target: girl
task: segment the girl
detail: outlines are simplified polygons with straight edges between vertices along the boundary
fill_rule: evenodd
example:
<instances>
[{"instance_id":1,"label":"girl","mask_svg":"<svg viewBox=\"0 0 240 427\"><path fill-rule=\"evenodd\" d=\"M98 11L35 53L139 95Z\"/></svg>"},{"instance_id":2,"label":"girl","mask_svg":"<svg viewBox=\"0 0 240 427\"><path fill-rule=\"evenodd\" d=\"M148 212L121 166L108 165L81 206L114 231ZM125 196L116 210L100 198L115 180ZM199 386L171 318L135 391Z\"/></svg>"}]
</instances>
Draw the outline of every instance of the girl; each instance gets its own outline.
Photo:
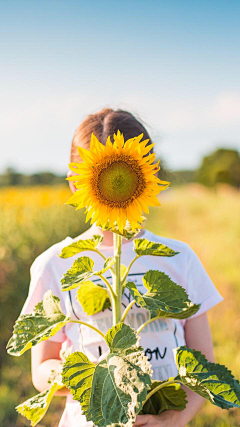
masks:
<instances>
[{"instance_id":1,"label":"girl","mask_svg":"<svg viewBox=\"0 0 240 427\"><path fill-rule=\"evenodd\" d=\"M142 237L155 242L160 242L181 253L172 258L143 256L133 264L129 277L140 288L142 284L142 277L148 269L159 270L169 275L173 281L185 288L192 302L201 304L201 308L197 313L186 320L168 319L162 319L149 324L141 333L141 345L152 365L154 380L165 380L177 374L177 370L174 360L172 349L185 344L189 347L201 351L210 361L214 361L212 340L207 317L207 311L223 299L216 289L197 256L189 246L181 241L160 237L143 228L137 237ZM113 242L112 233L100 229L97 225L92 225L89 229L74 239L69 237L51 247L35 259L31 267L31 279L29 295L22 310L22 314L30 313L38 302L42 299L45 292L49 289L60 299L63 312L70 313L73 318L92 323L105 333L111 326L111 311L108 309L93 316L87 316L77 302L75 289L68 292L61 292L60 281L63 275L71 266L78 255L72 258L64 259L57 257L61 249L76 240L89 238L95 234L101 234L104 238L99 247L100 251L107 257L113 253ZM59 354L62 345L72 347L72 351L83 351L92 362L97 362L99 358L107 349L106 344L99 335L82 325L70 323L54 336L32 348L32 375L33 383L37 390L42 391L49 387L48 380L53 369L57 369L61 361ZM71 157L72 163L81 161L77 149L77 145L88 149L92 132L104 144L109 134L113 142L113 134L120 130L123 134L125 140L143 133L145 138L151 140L145 128L132 114L121 110L104 109L98 113L88 116L77 129L72 142ZM158 427L184 427L193 418L203 405L204 399L198 395L186 389L188 403L186 409L182 411L168 410L157 416L145 415L137 416L135 426ZM80 404L72 399L67 389L63 389L57 394L67 396L66 406L58 427L86 426L92 426L92 422L87 422L81 411ZM146 311L134 305L127 315L126 322L136 329L147 320ZM122 263L128 265L134 256L132 238L129 242L123 239L122 250ZM94 268L100 269L102 265L102 258L94 252L86 251L83 255L88 256L94 260ZM122 300L123 309L129 304L131 297L128 290L125 290ZM71 180L69 184L72 192L76 191L74 184ZM95 276L92 281L97 282L99 278ZM75 175L70 170L68 176Z\"/></svg>"}]
</instances>

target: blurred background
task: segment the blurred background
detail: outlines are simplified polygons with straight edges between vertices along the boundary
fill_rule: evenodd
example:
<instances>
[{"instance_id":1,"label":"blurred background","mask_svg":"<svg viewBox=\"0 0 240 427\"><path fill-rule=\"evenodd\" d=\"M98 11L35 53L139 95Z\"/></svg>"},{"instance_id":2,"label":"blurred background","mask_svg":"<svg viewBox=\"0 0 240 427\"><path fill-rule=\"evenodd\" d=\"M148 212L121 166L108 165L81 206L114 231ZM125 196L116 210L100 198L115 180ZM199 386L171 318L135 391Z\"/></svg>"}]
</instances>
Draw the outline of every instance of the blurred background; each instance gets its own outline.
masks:
<instances>
[{"instance_id":1,"label":"blurred background","mask_svg":"<svg viewBox=\"0 0 240 427\"><path fill-rule=\"evenodd\" d=\"M36 393L31 383L29 351L18 359L7 355L5 347L28 292L30 266L35 258L50 246L68 236L75 237L87 228L83 214L64 204L71 193L65 180L68 167L71 142L75 129L86 116L105 107L120 108L130 111L143 122L155 143L156 154L161 160L160 177L171 181L171 189L160 194L162 206L151 210L146 227L159 235L185 241L195 250L225 301L209 312L215 350L216 361L227 365L240 380L240 279L239 267L240 253L240 196L240 57L239 53L240 31L240 4L239 0L197 1L127 0L81 1L37 1L0 1L1 39L0 43L1 61L1 91L0 112L2 123L0 133L1 148L0 165L0 263L1 329L0 352L1 373L0 392L0 426L9 427L29 425L27 421L15 412L15 406ZM240 426L240 412L233 410L227 412L207 403L192 423L191 427ZM56 427L64 404L64 398L57 397L39 426Z\"/></svg>"}]
</instances>

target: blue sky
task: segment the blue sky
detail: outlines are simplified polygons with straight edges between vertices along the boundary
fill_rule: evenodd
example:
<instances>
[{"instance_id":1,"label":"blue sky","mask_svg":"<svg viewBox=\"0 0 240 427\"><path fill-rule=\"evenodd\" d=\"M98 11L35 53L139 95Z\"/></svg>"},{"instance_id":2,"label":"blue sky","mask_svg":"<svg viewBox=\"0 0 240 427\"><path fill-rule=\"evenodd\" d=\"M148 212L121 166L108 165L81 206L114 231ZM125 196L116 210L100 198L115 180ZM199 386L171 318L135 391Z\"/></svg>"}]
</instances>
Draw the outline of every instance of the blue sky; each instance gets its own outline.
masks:
<instances>
[{"instance_id":1,"label":"blue sky","mask_svg":"<svg viewBox=\"0 0 240 427\"><path fill-rule=\"evenodd\" d=\"M127 109L142 119L156 144L157 151L171 169L196 168L203 156L220 146L240 149L240 1L136 0L116 0L63 1L59 0L13 1L0 1L0 35L1 75L0 82L1 98L0 107L1 123L0 138L1 142L0 173L9 165L27 173L45 170L66 174L69 158L70 143L75 129L86 116L106 106Z\"/></svg>"}]
</instances>

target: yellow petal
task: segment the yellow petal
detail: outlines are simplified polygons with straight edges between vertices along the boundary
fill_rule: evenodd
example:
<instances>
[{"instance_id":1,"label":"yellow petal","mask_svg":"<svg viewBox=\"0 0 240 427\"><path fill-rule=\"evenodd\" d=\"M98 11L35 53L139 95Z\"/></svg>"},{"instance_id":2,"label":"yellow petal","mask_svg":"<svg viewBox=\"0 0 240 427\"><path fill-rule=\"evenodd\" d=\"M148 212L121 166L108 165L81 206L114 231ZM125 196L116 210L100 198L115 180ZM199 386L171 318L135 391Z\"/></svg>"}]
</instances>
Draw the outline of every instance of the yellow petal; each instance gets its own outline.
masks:
<instances>
[{"instance_id":1,"label":"yellow petal","mask_svg":"<svg viewBox=\"0 0 240 427\"><path fill-rule=\"evenodd\" d=\"M137 200L141 206L142 210L147 214L149 214L149 211L147 203L144 197L139 197Z\"/></svg>"},{"instance_id":2,"label":"yellow petal","mask_svg":"<svg viewBox=\"0 0 240 427\"><path fill-rule=\"evenodd\" d=\"M94 133L91 134L90 151L96 153L100 153L104 152L104 146L97 138L94 134Z\"/></svg>"},{"instance_id":3,"label":"yellow petal","mask_svg":"<svg viewBox=\"0 0 240 427\"><path fill-rule=\"evenodd\" d=\"M110 136L108 136L105 147L108 148L112 148L112 144Z\"/></svg>"},{"instance_id":4,"label":"yellow petal","mask_svg":"<svg viewBox=\"0 0 240 427\"><path fill-rule=\"evenodd\" d=\"M83 161L87 163L91 162L92 164L93 160L93 157L89 150L87 150L81 147L77 146L77 151L78 149L79 154Z\"/></svg>"}]
</instances>

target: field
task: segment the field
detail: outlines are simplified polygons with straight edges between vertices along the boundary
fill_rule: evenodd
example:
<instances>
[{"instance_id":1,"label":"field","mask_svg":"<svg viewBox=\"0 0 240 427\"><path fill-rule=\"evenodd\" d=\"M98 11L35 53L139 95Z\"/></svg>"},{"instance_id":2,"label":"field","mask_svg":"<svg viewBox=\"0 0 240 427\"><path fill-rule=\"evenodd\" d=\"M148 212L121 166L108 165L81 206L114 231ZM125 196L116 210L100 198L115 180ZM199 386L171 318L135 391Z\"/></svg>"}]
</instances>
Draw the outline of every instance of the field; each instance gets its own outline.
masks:
<instances>
[{"instance_id":1,"label":"field","mask_svg":"<svg viewBox=\"0 0 240 427\"><path fill-rule=\"evenodd\" d=\"M0 403L0 426L9 427L29 425L26 420L16 414L14 407L35 393L30 376L30 351L19 358L14 358L6 354L5 345L11 335L13 323L17 318L28 291L30 265L36 257L48 247L68 236L75 237L87 228L82 211L75 212L73 208L64 205L70 194L67 187L51 187L17 188L12 187L1 191L0 198L0 259L1 263L0 276L0 295L2 303L0 314L1 326L0 358L1 368ZM239 192L228 186L220 186L214 190L209 190L196 184L182 185L161 193L161 207L151 209L147 224L147 228L159 235L173 238L187 242L198 255L216 286L224 297L224 301L209 312L209 317L214 343L216 362L226 364L237 378L240 379L240 322L239 314L240 300L240 244L240 201ZM233 410L227 412L207 403L196 418L188 425L192 427L221 427L225 426L234 427L240 426L240 411ZM64 398L55 398L49 411L41 423L41 427L56 427L64 404Z\"/></svg>"}]
</instances>

